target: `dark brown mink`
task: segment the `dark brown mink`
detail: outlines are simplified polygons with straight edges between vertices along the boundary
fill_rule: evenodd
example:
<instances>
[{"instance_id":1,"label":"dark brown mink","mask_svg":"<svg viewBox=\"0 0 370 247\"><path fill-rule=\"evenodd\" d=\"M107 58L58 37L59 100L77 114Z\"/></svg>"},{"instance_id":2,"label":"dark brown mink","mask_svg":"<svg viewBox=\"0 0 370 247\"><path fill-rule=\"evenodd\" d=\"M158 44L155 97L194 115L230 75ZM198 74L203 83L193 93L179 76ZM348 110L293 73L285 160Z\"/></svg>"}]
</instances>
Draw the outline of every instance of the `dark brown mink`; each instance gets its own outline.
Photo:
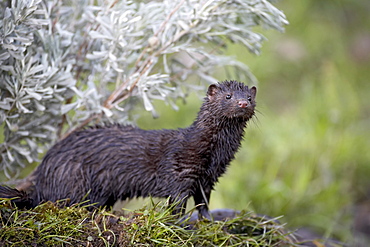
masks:
<instances>
[{"instance_id":1,"label":"dark brown mink","mask_svg":"<svg viewBox=\"0 0 370 247\"><path fill-rule=\"evenodd\" d=\"M13 202L20 206L33 207L44 201L53 201L69 198L69 204L79 203L86 196L90 203L97 203L97 206L112 206L118 200L137 197L170 197L170 202L178 202L174 212L184 214L184 209L188 198L192 196L199 211L199 216L210 219L208 205L211 191L221 175L225 173L227 167L241 145L246 124L255 114L255 105L256 87L249 88L242 83L235 81L226 81L210 85L206 96L195 121L187 128L179 129L145 130L131 126L114 125L106 126L97 126L74 132L64 139L55 144L47 153L42 162L36 169L34 173L34 185L30 194L7 187L0 187L0 197L7 198L20 197Z\"/></svg>"}]
</instances>

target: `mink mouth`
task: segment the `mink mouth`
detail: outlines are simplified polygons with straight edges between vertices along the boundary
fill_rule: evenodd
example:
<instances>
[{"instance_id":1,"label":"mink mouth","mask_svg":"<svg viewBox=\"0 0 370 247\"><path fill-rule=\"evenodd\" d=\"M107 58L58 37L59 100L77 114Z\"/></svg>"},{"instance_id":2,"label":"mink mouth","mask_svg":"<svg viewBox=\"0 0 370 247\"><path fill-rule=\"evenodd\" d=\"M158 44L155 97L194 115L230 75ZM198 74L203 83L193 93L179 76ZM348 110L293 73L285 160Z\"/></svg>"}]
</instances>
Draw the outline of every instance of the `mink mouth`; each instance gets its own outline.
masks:
<instances>
[{"instance_id":1,"label":"mink mouth","mask_svg":"<svg viewBox=\"0 0 370 247\"><path fill-rule=\"evenodd\" d=\"M243 118L248 120L249 119L253 117L254 115L254 111L253 111L249 109L239 109L233 112L230 112L230 114L228 114L228 117L231 118L235 118L235 117L239 118Z\"/></svg>"}]
</instances>

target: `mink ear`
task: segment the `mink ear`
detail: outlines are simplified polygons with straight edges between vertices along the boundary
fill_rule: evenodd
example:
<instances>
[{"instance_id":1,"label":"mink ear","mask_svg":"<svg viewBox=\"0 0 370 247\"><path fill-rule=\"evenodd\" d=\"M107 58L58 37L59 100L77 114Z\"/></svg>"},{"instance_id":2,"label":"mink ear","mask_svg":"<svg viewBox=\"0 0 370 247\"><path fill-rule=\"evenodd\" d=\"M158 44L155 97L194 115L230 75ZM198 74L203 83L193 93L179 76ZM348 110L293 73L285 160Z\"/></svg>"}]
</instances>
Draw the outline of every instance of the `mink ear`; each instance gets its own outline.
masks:
<instances>
[{"instance_id":1,"label":"mink ear","mask_svg":"<svg viewBox=\"0 0 370 247\"><path fill-rule=\"evenodd\" d=\"M211 101L211 97L212 99L213 97L217 92L218 90L218 86L216 84L212 84L208 87L207 96Z\"/></svg>"},{"instance_id":2,"label":"mink ear","mask_svg":"<svg viewBox=\"0 0 370 247\"><path fill-rule=\"evenodd\" d=\"M256 96L257 88L254 86L250 88L250 91L253 97L255 98Z\"/></svg>"}]
</instances>

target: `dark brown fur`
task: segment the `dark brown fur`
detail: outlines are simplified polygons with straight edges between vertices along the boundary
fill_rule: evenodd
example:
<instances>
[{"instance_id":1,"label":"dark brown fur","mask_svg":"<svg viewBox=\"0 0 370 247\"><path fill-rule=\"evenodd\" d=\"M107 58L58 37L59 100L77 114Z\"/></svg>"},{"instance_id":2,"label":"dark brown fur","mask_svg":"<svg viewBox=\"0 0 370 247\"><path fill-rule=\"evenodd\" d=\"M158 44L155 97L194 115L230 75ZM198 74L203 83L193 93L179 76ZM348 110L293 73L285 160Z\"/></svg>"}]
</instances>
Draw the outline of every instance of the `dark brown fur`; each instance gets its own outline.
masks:
<instances>
[{"instance_id":1,"label":"dark brown fur","mask_svg":"<svg viewBox=\"0 0 370 247\"><path fill-rule=\"evenodd\" d=\"M138 197L170 197L172 201L179 200L179 205L176 211L182 211L188 198L193 196L201 216L209 218L208 205L211 191L218 179L224 172L240 146L243 136L247 121L254 115L256 87L249 88L243 84L235 81L226 81L221 83L210 85L208 89L207 95L194 123L187 128L174 130L143 130L137 127L116 125L95 127L73 133L50 149L37 169L34 174L35 180L33 191L28 197L25 193L5 187L0 188L0 197L20 197L23 206L29 200L28 206L34 206L44 201L55 201L61 199L69 198L71 204L80 202L83 197L88 194L87 199L99 206L112 206L117 200Z\"/></svg>"}]
</instances>

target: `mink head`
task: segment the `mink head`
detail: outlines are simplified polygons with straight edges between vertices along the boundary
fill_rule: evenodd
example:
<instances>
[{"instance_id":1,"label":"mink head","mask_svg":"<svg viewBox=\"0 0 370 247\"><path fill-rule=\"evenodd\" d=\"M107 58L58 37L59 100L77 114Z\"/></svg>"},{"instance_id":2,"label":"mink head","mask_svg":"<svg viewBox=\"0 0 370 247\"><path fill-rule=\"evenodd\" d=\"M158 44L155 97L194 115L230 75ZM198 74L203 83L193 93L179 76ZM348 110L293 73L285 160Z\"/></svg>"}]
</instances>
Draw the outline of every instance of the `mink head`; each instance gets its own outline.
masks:
<instances>
[{"instance_id":1,"label":"mink head","mask_svg":"<svg viewBox=\"0 0 370 247\"><path fill-rule=\"evenodd\" d=\"M210 109L213 114L217 114L219 116L223 116L227 118L242 118L246 120L250 119L254 115L254 111L256 104L255 99L257 90L254 86L250 88L242 83L235 81L225 81L220 83L210 85L207 92L208 103L212 109Z\"/></svg>"}]
</instances>

